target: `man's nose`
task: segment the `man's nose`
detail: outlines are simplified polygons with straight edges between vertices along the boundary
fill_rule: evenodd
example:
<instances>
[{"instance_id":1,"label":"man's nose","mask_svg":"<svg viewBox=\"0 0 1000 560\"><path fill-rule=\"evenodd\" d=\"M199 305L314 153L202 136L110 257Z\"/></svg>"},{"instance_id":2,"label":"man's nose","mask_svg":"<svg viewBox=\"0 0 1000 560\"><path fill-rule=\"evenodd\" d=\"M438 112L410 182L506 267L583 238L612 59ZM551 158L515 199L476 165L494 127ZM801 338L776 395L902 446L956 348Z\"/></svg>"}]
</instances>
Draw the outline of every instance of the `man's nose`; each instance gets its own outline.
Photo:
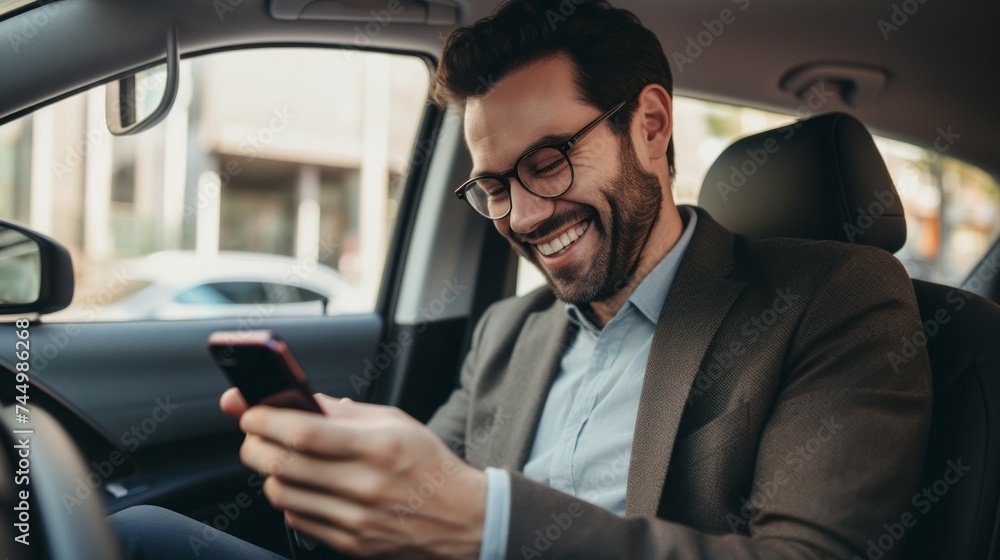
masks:
<instances>
[{"instance_id":1,"label":"man's nose","mask_svg":"<svg viewBox=\"0 0 1000 560\"><path fill-rule=\"evenodd\" d=\"M512 177L510 181L510 197L511 201L510 222L510 228L515 232L522 234L530 233L542 222L554 215L555 199L539 197L524 188L520 181Z\"/></svg>"}]
</instances>

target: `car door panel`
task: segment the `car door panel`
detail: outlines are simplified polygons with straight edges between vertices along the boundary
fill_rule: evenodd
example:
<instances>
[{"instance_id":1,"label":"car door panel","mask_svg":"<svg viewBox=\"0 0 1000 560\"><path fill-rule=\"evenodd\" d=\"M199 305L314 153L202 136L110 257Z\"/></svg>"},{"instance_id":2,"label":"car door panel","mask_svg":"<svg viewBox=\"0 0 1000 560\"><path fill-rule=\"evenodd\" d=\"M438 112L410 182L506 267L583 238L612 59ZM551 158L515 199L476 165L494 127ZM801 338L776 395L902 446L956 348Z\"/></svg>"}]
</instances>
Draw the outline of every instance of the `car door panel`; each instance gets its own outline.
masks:
<instances>
[{"instance_id":1,"label":"car door panel","mask_svg":"<svg viewBox=\"0 0 1000 560\"><path fill-rule=\"evenodd\" d=\"M122 454L112 456L106 448L82 449L104 484L126 480L131 486L144 486L143 495L134 495L145 504L152 498L169 501L171 492L193 493L201 483L245 479L245 470L239 468L237 450L242 438L235 421L218 410L219 395L230 385L207 352L207 339L212 331L254 328L270 328L284 337L318 392L360 400L367 398L366 385L357 384L358 375L363 375L366 361L375 355L384 324L378 314L315 318L272 318L251 327L246 320L68 324L33 324L30 329L32 345L31 385L72 403L72 408ZM0 330L0 358L13 363L13 330ZM219 496L209 492L200 501L210 503ZM187 507L199 507L197 499ZM126 466L134 463L136 471Z\"/></svg>"}]
</instances>

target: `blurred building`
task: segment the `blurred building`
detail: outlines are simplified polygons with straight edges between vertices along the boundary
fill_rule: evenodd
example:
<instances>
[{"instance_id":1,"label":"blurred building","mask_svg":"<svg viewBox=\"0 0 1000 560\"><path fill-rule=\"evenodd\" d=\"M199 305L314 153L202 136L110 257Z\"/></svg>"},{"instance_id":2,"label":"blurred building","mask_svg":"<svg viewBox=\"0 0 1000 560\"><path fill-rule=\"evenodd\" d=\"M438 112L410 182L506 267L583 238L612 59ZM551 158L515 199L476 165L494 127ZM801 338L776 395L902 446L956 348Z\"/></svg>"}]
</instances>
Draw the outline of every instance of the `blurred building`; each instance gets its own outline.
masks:
<instances>
[{"instance_id":1,"label":"blurred building","mask_svg":"<svg viewBox=\"0 0 1000 560\"><path fill-rule=\"evenodd\" d=\"M247 251L316 259L339 270L374 300L402 183L428 93L429 71L424 61L411 57L322 49L281 48L225 52L182 61L181 90L168 118L154 129L135 136L112 137L105 126L103 86L67 99L0 128L0 214L48 232L71 248L86 285L88 266L163 250L184 249L208 254L222 250Z\"/></svg>"},{"instance_id":2,"label":"blurred building","mask_svg":"<svg viewBox=\"0 0 1000 560\"><path fill-rule=\"evenodd\" d=\"M92 270L107 270L107 262L167 250L188 250L209 256L223 250L268 253L318 261L338 270L373 306L400 194L429 90L429 68L415 57L321 48L258 48L217 53L182 61L181 90L168 118L157 127L135 136L114 137L106 130L104 87L71 97L0 127L0 216L25 223L62 241L71 249L79 270L80 294L97 282ZM877 142L903 199L909 232L906 246L897 254L913 276L957 285L1000 233L1000 190L986 173L934 151L880 138ZM677 176L673 186L677 203L695 203L707 168L735 138L791 122L793 117L677 97L674 106Z\"/></svg>"}]
</instances>

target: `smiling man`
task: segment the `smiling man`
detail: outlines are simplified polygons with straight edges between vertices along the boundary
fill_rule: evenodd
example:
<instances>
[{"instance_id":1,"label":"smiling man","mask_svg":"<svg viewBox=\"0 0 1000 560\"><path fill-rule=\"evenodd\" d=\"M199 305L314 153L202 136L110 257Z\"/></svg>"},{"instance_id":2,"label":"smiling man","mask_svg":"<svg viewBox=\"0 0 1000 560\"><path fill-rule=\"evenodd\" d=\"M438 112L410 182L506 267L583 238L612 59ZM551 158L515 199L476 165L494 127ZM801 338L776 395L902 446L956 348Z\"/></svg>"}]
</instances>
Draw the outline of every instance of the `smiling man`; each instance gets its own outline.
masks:
<instances>
[{"instance_id":1,"label":"smiling man","mask_svg":"<svg viewBox=\"0 0 1000 560\"><path fill-rule=\"evenodd\" d=\"M493 305L478 323L458 388L425 426L393 408L320 397L325 416L246 405L235 389L223 395L221 406L248 433L240 455L245 464L268 476L263 491L296 531L341 552L366 557L484 559L575 558L786 559L864 557L867 542L907 509L918 480L929 425L931 389L927 357L921 353L895 371L885 354L920 326L911 285L901 265L886 251L837 243L783 239L752 241L727 232L702 210L673 203L672 79L660 42L632 14L596 0L512 0L492 16L450 36L436 75L436 99L461 109L475 171L454 193L496 226L514 249L545 273L549 286ZM118 525L136 556L172 555L162 544L165 524L180 530L184 522L168 517L155 532L119 516ZM219 536L212 557L277 557L228 536Z\"/></svg>"},{"instance_id":2,"label":"smiling man","mask_svg":"<svg viewBox=\"0 0 1000 560\"><path fill-rule=\"evenodd\" d=\"M576 306L589 306L603 324L610 320L641 281L675 244L683 227L676 207L663 201L671 195L662 185L669 185L667 146L670 140L671 98L664 85L654 83L642 89L637 97L623 100L602 114L578 92L576 68L568 53L555 52L513 72L487 93L465 99L466 135L476 166L475 177L456 191L478 211L492 220L516 251L543 271L556 298ZM643 126L627 133L638 136L623 143L605 123L625 113L640 109L645 120ZM512 160L515 165L505 172L499 171ZM443 84L441 98L452 95ZM640 161L640 157L650 163L648 171ZM632 147L641 145L643 153L637 154ZM513 151L530 147L523 155Z\"/></svg>"}]
</instances>

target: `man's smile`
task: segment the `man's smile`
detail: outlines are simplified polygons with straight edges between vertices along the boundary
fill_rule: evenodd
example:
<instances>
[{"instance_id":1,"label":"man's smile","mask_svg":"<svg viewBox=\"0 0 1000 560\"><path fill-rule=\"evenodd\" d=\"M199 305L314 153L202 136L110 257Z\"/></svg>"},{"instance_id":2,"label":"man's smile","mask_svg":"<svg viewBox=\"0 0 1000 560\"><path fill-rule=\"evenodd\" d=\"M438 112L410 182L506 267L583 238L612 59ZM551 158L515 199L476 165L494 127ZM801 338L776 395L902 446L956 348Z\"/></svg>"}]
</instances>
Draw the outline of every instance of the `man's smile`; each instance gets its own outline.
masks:
<instances>
[{"instance_id":1,"label":"man's smile","mask_svg":"<svg viewBox=\"0 0 1000 560\"><path fill-rule=\"evenodd\" d=\"M532 244L539 252L544 257L551 257L555 255L564 253L581 238L591 225L589 219L570 226L558 234L553 236L545 242Z\"/></svg>"}]
</instances>

